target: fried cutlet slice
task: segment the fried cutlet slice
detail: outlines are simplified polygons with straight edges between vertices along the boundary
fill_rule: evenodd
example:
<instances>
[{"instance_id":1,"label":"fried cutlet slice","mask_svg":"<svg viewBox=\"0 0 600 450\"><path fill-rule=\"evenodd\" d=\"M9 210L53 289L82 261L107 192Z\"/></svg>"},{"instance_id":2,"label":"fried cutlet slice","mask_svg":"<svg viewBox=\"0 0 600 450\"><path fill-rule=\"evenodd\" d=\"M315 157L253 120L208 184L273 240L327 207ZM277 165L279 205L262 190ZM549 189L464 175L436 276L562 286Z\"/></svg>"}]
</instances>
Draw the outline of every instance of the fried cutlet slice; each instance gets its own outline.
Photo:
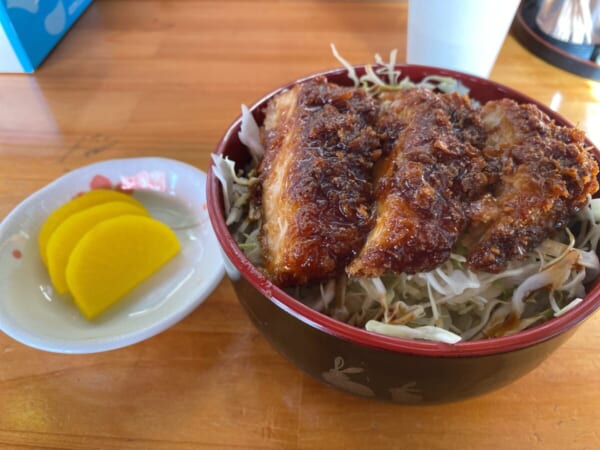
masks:
<instances>
[{"instance_id":1,"label":"fried cutlet slice","mask_svg":"<svg viewBox=\"0 0 600 450\"><path fill-rule=\"evenodd\" d=\"M259 166L260 192L257 196L263 223L259 237L267 274L276 284L282 287L329 279L341 273L358 248L362 246L372 222L372 167L381 154L379 138L373 127L377 117L375 101L361 90L327 83L324 77L292 87L278 95L268 104L262 132L266 155Z\"/></svg>"},{"instance_id":2,"label":"fried cutlet slice","mask_svg":"<svg viewBox=\"0 0 600 450\"><path fill-rule=\"evenodd\" d=\"M467 98L454 94L440 94L424 88L414 88L391 93L382 99L382 110L379 125L393 144L393 149L376 169L375 192L375 224L359 254L347 267L347 273L354 277L378 277L388 272L413 273L431 270L447 260L460 235L469 223L464 208L464 200L477 196L490 182L486 173L486 162L478 146L482 144L484 136L476 111Z\"/></svg>"},{"instance_id":3,"label":"fried cutlet slice","mask_svg":"<svg viewBox=\"0 0 600 450\"><path fill-rule=\"evenodd\" d=\"M524 255L558 230L565 227L574 213L586 203L588 195L598 191L597 175L599 166L585 146L583 133L575 128L558 126L535 105L527 104L520 105L509 99L487 102L481 109L481 119L487 135L485 146L487 154L495 155L492 161L499 173L499 181L490 188L490 193L471 205L469 213L472 233L465 240L468 250L467 262L469 269L490 272L498 272L504 269L511 259Z\"/></svg>"}]
</instances>

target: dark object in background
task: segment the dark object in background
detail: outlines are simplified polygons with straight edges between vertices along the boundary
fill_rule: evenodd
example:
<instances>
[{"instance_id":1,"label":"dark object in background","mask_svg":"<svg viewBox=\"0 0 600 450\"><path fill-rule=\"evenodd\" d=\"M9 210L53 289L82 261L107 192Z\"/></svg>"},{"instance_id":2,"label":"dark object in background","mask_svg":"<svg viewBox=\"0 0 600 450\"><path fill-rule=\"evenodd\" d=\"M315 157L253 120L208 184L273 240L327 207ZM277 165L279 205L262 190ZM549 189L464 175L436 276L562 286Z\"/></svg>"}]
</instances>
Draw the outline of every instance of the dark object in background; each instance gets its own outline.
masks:
<instances>
[{"instance_id":1,"label":"dark object in background","mask_svg":"<svg viewBox=\"0 0 600 450\"><path fill-rule=\"evenodd\" d=\"M512 28L512 32L519 42L535 54L548 62L565 70L587 78L600 80L600 0L524 0L519 7Z\"/></svg>"}]
</instances>

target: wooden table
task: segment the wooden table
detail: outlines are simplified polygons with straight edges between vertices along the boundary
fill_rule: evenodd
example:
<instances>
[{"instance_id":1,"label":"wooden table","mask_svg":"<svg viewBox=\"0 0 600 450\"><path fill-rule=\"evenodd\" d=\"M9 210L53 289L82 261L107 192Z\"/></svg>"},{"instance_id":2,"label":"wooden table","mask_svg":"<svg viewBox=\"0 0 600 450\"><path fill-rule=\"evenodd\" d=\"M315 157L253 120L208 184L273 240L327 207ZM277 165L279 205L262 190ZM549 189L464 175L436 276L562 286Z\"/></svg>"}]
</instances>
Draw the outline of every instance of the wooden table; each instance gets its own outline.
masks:
<instances>
[{"instance_id":1,"label":"wooden table","mask_svg":"<svg viewBox=\"0 0 600 450\"><path fill-rule=\"evenodd\" d=\"M384 449L401 448L486 449L600 449L600 314L588 320L571 340L534 371L509 387L478 398L454 404L428 407L405 407L365 400L341 393L306 376L277 354L255 330L236 301L230 282L225 279L203 305L171 329L144 342L108 353L79 356L45 353L21 345L0 333L0 448L140 449L144 448L185 449ZM112 158L159 155L180 160L206 170L212 150L229 123L238 115L241 102L250 103L275 87L304 74L338 65L331 55L328 44L333 41L347 59L356 63L372 61L373 54L396 48L404 61L407 4L402 2L318 1L95 1L34 76L0 75L0 219L30 194L66 172L89 163ZM600 85L545 64L508 36L491 77L551 105L586 131L595 142L600 143Z\"/></svg>"}]
</instances>

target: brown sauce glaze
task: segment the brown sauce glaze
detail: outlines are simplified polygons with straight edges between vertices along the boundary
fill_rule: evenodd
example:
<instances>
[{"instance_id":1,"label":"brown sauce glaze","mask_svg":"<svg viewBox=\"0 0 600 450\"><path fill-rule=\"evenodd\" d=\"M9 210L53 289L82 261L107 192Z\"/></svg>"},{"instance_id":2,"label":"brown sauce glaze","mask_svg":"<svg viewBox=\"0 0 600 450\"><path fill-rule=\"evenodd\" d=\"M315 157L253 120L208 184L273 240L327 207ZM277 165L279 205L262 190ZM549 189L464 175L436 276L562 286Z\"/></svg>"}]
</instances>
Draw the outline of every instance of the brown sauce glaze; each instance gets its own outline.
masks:
<instances>
[{"instance_id":1,"label":"brown sauce glaze","mask_svg":"<svg viewBox=\"0 0 600 450\"><path fill-rule=\"evenodd\" d=\"M331 279L345 272L352 277L377 277L387 273L430 271L448 259L459 242L467 251L467 266L474 271L500 272L510 261L521 257L568 224L574 214L598 188L598 164L585 146L582 131L556 125L534 105L519 105L509 100L492 101L479 108L472 105L468 98L453 94L442 94L418 87L370 97L360 89L336 86L322 78L295 86L275 97L268 105L261 135L267 152L258 169L260 181L255 192L263 223L259 238L268 276L281 287Z\"/></svg>"},{"instance_id":2,"label":"brown sauce glaze","mask_svg":"<svg viewBox=\"0 0 600 450\"><path fill-rule=\"evenodd\" d=\"M486 148L497 155L495 162L500 169L500 180L492 185L486 203L480 202L470 206L471 228L478 230L479 239L472 240L468 247L467 262L470 269L490 272L498 272L504 269L510 260L523 256L557 231L567 226L571 218L587 201L587 196L598 190L597 175L599 166L584 146L584 136L581 131L556 125L534 105L520 105L510 100L487 102L482 109L481 114L487 137Z\"/></svg>"},{"instance_id":3,"label":"brown sauce glaze","mask_svg":"<svg viewBox=\"0 0 600 450\"><path fill-rule=\"evenodd\" d=\"M262 187L263 224L260 240L268 273L278 285L285 286L327 279L339 274L362 244L372 224L373 208L372 168L381 155L380 139L373 126L377 117L376 102L361 90L329 84L324 78L297 86L281 94L270 103L267 110L264 130L265 156L259 168Z\"/></svg>"},{"instance_id":4,"label":"brown sauce glaze","mask_svg":"<svg viewBox=\"0 0 600 450\"><path fill-rule=\"evenodd\" d=\"M490 182L484 172L488 166L478 146L484 142L485 137L475 109L467 98L454 94L438 94L423 87L395 92L382 96L380 126L387 136L396 137L391 154L382 162L381 174L376 180L376 222L359 254L346 269L350 275L360 277L377 277L387 272L400 272L413 273L431 270L448 259L460 235L468 225L468 217L464 207L465 199L478 197Z\"/></svg>"}]
</instances>

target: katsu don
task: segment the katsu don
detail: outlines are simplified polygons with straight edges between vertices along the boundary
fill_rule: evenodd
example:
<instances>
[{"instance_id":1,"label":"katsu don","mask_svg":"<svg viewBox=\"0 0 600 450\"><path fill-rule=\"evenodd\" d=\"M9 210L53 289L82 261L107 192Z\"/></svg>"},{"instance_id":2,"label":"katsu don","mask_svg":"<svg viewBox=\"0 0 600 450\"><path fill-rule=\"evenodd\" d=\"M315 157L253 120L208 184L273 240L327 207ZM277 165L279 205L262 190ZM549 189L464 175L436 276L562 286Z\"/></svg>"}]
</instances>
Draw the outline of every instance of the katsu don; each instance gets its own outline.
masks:
<instances>
[{"instance_id":1,"label":"katsu don","mask_svg":"<svg viewBox=\"0 0 600 450\"><path fill-rule=\"evenodd\" d=\"M596 160L586 148L582 131L557 125L535 105L521 105L509 100L490 101L482 106L473 104L465 95L439 93L420 86L371 96L359 88L337 86L322 78L295 86L278 94L267 105L261 136L266 152L258 167L259 180L252 196L261 213L260 243L266 274L281 288L323 281L345 274L351 277L372 278L389 273L417 273L435 269L460 247L471 270L497 273L564 227L598 188Z\"/></svg>"}]
</instances>

